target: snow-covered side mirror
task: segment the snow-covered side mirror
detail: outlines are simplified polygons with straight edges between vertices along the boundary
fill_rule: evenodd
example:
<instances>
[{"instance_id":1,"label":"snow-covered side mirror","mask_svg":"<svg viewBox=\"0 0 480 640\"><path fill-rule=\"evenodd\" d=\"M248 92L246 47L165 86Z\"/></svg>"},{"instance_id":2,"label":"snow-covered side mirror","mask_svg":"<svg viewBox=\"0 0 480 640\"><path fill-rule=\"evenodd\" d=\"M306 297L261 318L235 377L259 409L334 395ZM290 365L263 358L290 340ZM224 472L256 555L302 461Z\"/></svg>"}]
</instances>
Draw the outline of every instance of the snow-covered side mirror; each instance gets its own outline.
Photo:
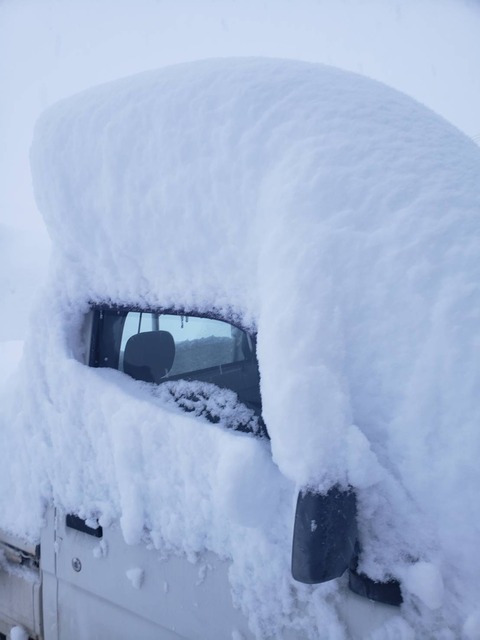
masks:
<instances>
[{"instance_id":1,"label":"snow-covered side mirror","mask_svg":"<svg viewBox=\"0 0 480 640\"><path fill-rule=\"evenodd\" d=\"M294 579L302 583L313 584L325 582L341 576L350 565L355 555L357 537L356 500L355 491L334 486L325 494L315 493L309 490L299 493L295 517L292 556L292 574Z\"/></svg>"}]
</instances>

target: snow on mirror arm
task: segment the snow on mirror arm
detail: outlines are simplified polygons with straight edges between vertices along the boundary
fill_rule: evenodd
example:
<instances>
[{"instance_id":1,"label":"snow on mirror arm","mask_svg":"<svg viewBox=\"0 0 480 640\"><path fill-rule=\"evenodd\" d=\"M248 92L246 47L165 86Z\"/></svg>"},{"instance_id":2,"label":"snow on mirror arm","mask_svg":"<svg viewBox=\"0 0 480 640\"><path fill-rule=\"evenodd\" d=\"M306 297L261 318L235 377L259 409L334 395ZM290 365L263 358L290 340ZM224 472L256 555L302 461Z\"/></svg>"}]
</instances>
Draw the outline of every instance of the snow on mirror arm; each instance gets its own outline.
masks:
<instances>
[{"instance_id":1,"label":"snow on mirror arm","mask_svg":"<svg viewBox=\"0 0 480 640\"><path fill-rule=\"evenodd\" d=\"M215 423L226 419L226 425L236 430L269 437L261 415L261 401L255 337L228 321L211 316L171 311L129 309L122 307L96 307L94 311L94 317L90 361L89 366L115 368L138 380L159 385L157 395L167 399L173 399L180 408L197 416L202 416Z\"/></svg>"}]
</instances>

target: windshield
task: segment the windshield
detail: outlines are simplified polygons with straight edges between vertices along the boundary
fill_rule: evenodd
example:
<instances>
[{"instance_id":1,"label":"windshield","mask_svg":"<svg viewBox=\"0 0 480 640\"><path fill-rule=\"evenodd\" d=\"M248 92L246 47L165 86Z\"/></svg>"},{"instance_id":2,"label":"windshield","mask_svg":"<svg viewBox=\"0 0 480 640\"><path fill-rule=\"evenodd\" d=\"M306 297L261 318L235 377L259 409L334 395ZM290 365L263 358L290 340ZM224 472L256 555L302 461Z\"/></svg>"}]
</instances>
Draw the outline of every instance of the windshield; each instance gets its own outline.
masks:
<instances>
[{"instance_id":1,"label":"windshield","mask_svg":"<svg viewBox=\"0 0 480 640\"><path fill-rule=\"evenodd\" d=\"M160 384L179 380L196 381L213 384L221 388L235 392L239 400L261 418L261 402L255 336L224 320L192 314L182 314L170 312L148 312L119 308L95 309L94 332L91 351L90 366L118 369L138 380Z\"/></svg>"}]
</instances>

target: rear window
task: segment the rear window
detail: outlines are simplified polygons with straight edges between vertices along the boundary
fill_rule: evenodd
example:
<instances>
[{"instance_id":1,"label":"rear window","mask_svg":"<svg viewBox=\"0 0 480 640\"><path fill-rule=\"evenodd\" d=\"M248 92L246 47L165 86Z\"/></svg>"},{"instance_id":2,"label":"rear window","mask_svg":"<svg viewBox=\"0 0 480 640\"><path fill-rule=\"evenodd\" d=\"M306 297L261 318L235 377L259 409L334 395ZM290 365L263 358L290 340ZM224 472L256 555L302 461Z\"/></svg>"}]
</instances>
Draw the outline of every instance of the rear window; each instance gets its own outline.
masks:
<instances>
[{"instance_id":1,"label":"rear window","mask_svg":"<svg viewBox=\"0 0 480 640\"><path fill-rule=\"evenodd\" d=\"M261 421L261 401L255 336L241 328L222 319L192 314L131 310L121 308L95 309L94 329L90 362L91 366L117 369L138 380L159 384L179 380L198 381L233 391L241 402L254 412Z\"/></svg>"}]
</instances>

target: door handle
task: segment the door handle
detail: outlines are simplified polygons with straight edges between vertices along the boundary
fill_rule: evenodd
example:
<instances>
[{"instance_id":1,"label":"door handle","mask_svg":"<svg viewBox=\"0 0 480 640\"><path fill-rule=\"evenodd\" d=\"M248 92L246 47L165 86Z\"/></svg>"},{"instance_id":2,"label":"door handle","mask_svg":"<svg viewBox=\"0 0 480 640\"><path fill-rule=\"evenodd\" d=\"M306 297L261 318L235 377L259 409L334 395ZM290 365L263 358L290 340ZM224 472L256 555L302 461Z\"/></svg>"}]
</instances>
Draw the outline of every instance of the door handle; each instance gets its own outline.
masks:
<instances>
[{"instance_id":1,"label":"door handle","mask_svg":"<svg viewBox=\"0 0 480 640\"><path fill-rule=\"evenodd\" d=\"M103 537L103 530L101 526L93 527L88 526L85 520L77 516L69 513L66 517L66 526L72 529L85 533L94 537L99 538Z\"/></svg>"}]
</instances>

